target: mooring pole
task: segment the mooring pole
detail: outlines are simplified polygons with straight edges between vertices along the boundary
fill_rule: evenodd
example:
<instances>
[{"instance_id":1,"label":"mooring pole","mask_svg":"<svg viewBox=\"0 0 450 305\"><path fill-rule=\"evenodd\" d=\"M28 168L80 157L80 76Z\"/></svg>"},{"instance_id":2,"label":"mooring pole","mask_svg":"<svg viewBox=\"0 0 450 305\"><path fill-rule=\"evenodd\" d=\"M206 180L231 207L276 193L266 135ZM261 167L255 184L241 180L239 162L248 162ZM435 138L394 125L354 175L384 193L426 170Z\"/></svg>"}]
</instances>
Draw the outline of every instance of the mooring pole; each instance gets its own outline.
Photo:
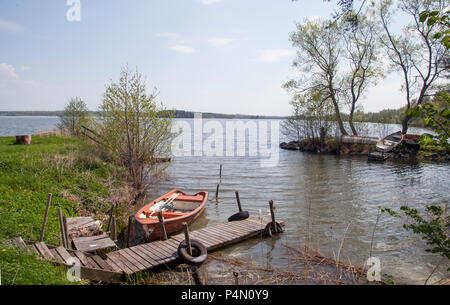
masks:
<instances>
[{"instance_id":1,"label":"mooring pole","mask_svg":"<svg viewBox=\"0 0 450 305\"><path fill-rule=\"evenodd\" d=\"M67 244L65 232L63 217L61 208L59 206L58 210L59 222L60 226L61 236L62 246L65 248L67 248Z\"/></svg>"},{"instance_id":2,"label":"mooring pole","mask_svg":"<svg viewBox=\"0 0 450 305\"><path fill-rule=\"evenodd\" d=\"M117 236L116 221L115 216L112 216L111 234L112 240L115 241L117 240Z\"/></svg>"},{"instance_id":3,"label":"mooring pole","mask_svg":"<svg viewBox=\"0 0 450 305\"><path fill-rule=\"evenodd\" d=\"M235 191L235 194L236 198L239 211L240 212L242 212L241 201L240 203L239 192L237 191Z\"/></svg>"},{"instance_id":4,"label":"mooring pole","mask_svg":"<svg viewBox=\"0 0 450 305\"><path fill-rule=\"evenodd\" d=\"M157 214L161 230L161 236L162 240L166 240L168 239L165 227L164 222L163 216L161 211L160 210Z\"/></svg>"},{"instance_id":5,"label":"mooring pole","mask_svg":"<svg viewBox=\"0 0 450 305\"><path fill-rule=\"evenodd\" d=\"M40 242L43 242L45 231L48 215L50 205L52 197L52 193L49 193L47 203L45 212L42 226L40 236Z\"/></svg>"},{"instance_id":6,"label":"mooring pole","mask_svg":"<svg viewBox=\"0 0 450 305\"><path fill-rule=\"evenodd\" d=\"M221 182L222 174L222 164L220 164L219 178L219 182Z\"/></svg>"},{"instance_id":7,"label":"mooring pole","mask_svg":"<svg viewBox=\"0 0 450 305\"><path fill-rule=\"evenodd\" d=\"M183 224L185 237L186 245L187 250L190 256L191 255L192 257L192 251L190 239L189 234L188 225L185 221Z\"/></svg>"},{"instance_id":8,"label":"mooring pole","mask_svg":"<svg viewBox=\"0 0 450 305\"><path fill-rule=\"evenodd\" d=\"M63 216L64 234L65 232L66 247L67 249L71 249L71 244L69 240L69 234L68 229L67 220L66 216Z\"/></svg>"},{"instance_id":9,"label":"mooring pole","mask_svg":"<svg viewBox=\"0 0 450 305\"><path fill-rule=\"evenodd\" d=\"M110 210L109 219L106 231L109 232L112 224L112 220L115 206L115 204L112 204L112 206Z\"/></svg>"},{"instance_id":10,"label":"mooring pole","mask_svg":"<svg viewBox=\"0 0 450 305\"><path fill-rule=\"evenodd\" d=\"M217 200L219 192L219 185L221 184L217 184L215 196L216 200Z\"/></svg>"},{"instance_id":11,"label":"mooring pole","mask_svg":"<svg viewBox=\"0 0 450 305\"><path fill-rule=\"evenodd\" d=\"M270 200L269 202L270 210L272 221L272 226L273 230L275 233L276 235L278 232L277 226L276 224L274 211L273 206L273 200Z\"/></svg>"},{"instance_id":12,"label":"mooring pole","mask_svg":"<svg viewBox=\"0 0 450 305\"><path fill-rule=\"evenodd\" d=\"M191 273L195 283L195 285L203 285L198 272L198 268L196 266L192 266L191 269Z\"/></svg>"},{"instance_id":13,"label":"mooring pole","mask_svg":"<svg viewBox=\"0 0 450 305\"><path fill-rule=\"evenodd\" d=\"M128 223L128 227L127 244L127 248L131 247L130 246L131 240L131 233L133 222L133 216L129 216Z\"/></svg>"}]
</instances>

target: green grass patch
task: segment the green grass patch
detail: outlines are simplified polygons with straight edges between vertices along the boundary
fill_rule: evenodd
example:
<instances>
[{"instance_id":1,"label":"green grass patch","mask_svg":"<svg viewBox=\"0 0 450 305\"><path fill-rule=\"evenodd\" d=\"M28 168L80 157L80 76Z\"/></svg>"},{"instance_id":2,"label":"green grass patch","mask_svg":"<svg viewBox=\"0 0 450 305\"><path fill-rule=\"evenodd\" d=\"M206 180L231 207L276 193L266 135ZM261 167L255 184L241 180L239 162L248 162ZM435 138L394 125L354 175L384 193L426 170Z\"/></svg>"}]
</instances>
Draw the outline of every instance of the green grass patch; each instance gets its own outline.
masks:
<instances>
[{"instance_id":1,"label":"green grass patch","mask_svg":"<svg viewBox=\"0 0 450 305\"><path fill-rule=\"evenodd\" d=\"M0 264L2 280L2 284L67 284L65 267L54 266L50 263L38 260L32 255L26 255L17 250L9 248L2 242L6 239L19 236L26 240L38 240L43 219L47 199L49 192L53 195L48 218L44 242L53 245L60 245L59 234L58 210L59 206L67 217L79 216L80 211L96 216L104 216L112 204L105 199L110 195L111 183L120 187L120 179L115 168L98 158L89 145L78 139L65 137L51 136L40 137L32 136L32 145L15 145L15 137L0 137Z\"/></svg>"}]
</instances>

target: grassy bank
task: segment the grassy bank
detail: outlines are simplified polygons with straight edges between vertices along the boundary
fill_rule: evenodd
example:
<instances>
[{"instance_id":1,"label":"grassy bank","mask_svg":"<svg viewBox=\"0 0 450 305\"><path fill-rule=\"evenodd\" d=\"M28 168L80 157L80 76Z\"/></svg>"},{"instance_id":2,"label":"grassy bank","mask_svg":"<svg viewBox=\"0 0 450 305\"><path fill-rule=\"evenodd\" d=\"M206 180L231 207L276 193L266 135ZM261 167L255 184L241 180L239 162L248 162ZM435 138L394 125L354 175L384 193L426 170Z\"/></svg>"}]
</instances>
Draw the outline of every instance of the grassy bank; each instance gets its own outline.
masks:
<instances>
[{"instance_id":1,"label":"grassy bank","mask_svg":"<svg viewBox=\"0 0 450 305\"><path fill-rule=\"evenodd\" d=\"M121 183L119 170L97 158L89 145L77 139L65 137L49 136L32 136L32 145L15 145L15 137L0 137L0 261L2 284L64 284L69 283L65 278L65 268L54 266L47 262L36 260L33 256L23 254L16 250L10 249L2 242L6 239L20 236L26 240L38 240L43 219L48 193L52 193L53 197L50 208L44 242L48 244L60 245L59 235L58 206L67 217L91 215L103 220L112 202L123 203L118 211L119 215L126 208L127 198L126 187Z\"/></svg>"}]
</instances>

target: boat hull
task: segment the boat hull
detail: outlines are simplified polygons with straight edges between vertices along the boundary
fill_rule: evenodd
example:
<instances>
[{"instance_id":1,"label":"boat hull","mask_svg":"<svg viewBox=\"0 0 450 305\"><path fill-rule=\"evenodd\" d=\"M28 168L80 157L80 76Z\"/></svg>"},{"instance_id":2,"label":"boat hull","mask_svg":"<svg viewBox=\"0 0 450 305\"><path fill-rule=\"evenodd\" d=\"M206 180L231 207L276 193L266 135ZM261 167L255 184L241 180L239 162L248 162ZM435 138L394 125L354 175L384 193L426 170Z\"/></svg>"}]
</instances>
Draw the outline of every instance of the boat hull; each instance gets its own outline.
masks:
<instances>
[{"instance_id":1,"label":"boat hull","mask_svg":"<svg viewBox=\"0 0 450 305\"><path fill-rule=\"evenodd\" d=\"M162 200L166 200L175 194L179 194L174 204L188 204L197 203L199 206L191 211L184 213L177 213L173 211L162 211L164 225L167 235L175 234L183 229L183 223L187 223L189 224L196 220L202 213L205 210L208 193L206 192L200 192L194 195L188 195L178 190L174 190L158 198L151 203L146 205L137 212L135 216L136 221L140 225L144 232L146 241L160 240L162 238L161 229L161 225L155 216L151 219L142 218L143 214L148 213L150 208ZM156 213L152 214L156 216Z\"/></svg>"}]
</instances>

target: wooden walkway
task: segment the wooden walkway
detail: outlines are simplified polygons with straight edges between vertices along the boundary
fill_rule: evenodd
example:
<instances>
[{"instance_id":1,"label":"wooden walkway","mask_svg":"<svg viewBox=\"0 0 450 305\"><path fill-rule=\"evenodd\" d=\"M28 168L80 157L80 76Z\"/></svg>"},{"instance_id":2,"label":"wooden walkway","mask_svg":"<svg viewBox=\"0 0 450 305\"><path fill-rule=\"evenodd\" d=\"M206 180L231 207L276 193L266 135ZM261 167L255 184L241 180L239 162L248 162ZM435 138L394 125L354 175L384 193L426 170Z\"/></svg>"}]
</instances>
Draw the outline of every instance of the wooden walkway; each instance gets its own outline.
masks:
<instances>
[{"instance_id":1,"label":"wooden walkway","mask_svg":"<svg viewBox=\"0 0 450 305\"><path fill-rule=\"evenodd\" d=\"M157 241L115 251L104 254L103 256L88 254L78 250L69 250L62 247L49 246L41 242L25 242L20 238L11 239L9 242L14 244L19 247L24 251L32 251L48 260L62 264L70 265L70 258L75 257L79 259L82 265L81 276L88 279L106 282L116 282L120 279L122 275L131 275L138 272L154 268L161 265L174 261L178 258L177 250L180 242L184 240L184 233L170 237L167 241ZM265 218L261 219L257 217L249 217L248 219L220 224L216 226L207 227L190 232L190 238L198 240L207 247L208 252L262 234L265 227L272 220Z\"/></svg>"}]
</instances>

